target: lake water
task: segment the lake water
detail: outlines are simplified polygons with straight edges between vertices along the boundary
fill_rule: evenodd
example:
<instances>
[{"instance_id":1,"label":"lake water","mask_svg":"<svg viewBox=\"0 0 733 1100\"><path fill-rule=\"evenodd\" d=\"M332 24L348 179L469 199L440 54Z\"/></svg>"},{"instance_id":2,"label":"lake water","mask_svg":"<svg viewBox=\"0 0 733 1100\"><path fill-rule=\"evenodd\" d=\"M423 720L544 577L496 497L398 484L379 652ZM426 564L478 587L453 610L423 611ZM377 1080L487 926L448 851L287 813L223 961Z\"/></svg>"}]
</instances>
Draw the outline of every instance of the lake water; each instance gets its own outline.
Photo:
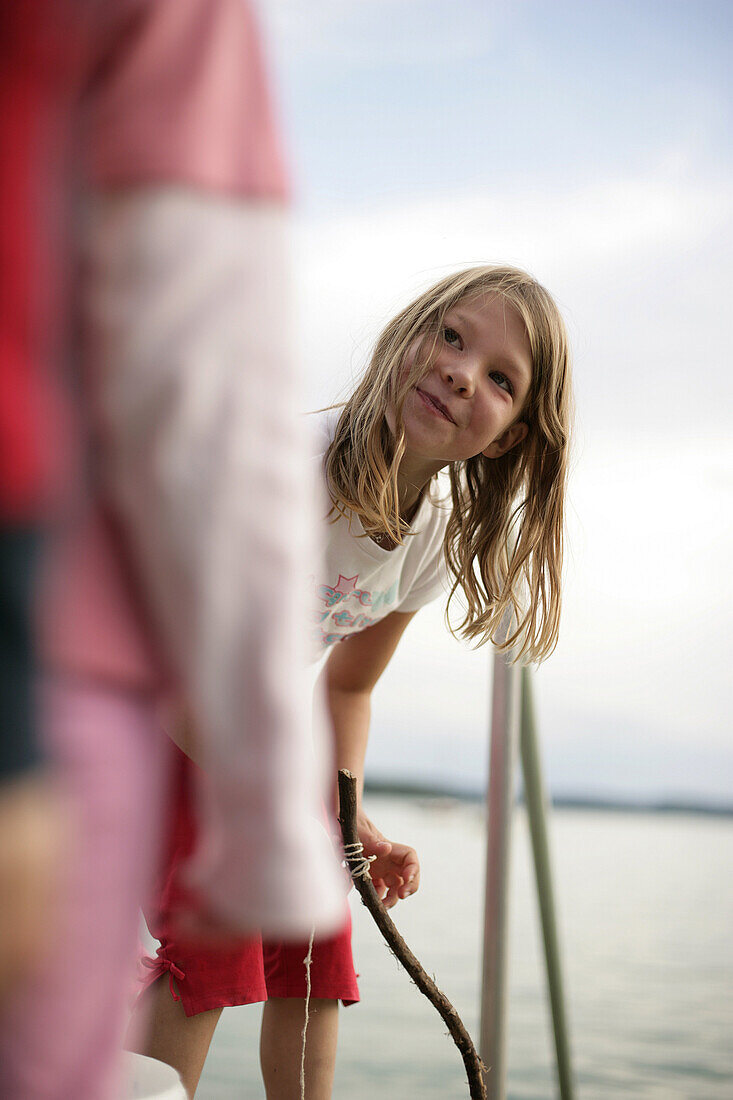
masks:
<instances>
[{"instance_id":1,"label":"lake water","mask_svg":"<svg viewBox=\"0 0 733 1100\"><path fill-rule=\"evenodd\" d=\"M733 819L556 809L552 817L551 838L578 1100L733 1100ZM422 885L418 894L391 912L409 945L452 1002L477 1040L482 931L485 836L482 808L468 803L446 804L380 795L367 800L371 816L388 837L415 844L422 861ZM383 943L368 913L356 898L353 906L355 951L363 1002L341 1012L339 1052L334 1097L342 1100L450 1100L469 1096L462 1062L439 1017L411 983ZM508 1100L552 1100L556 1096L553 1051L525 812L516 810L510 904L508 1052ZM257 1064L259 1008L252 1006L224 1011L197 1096L201 1100L247 1100L264 1097Z\"/></svg>"}]
</instances>

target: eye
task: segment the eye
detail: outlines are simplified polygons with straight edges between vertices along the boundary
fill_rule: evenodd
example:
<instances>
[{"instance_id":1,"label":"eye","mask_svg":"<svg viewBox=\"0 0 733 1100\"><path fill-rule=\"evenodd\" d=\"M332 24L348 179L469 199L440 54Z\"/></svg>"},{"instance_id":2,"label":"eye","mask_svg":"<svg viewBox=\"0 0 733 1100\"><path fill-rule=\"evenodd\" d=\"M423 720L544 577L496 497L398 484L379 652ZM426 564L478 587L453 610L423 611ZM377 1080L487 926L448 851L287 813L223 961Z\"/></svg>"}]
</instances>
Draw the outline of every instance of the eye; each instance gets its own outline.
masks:
<instances>
[{"instance_id":1,"label":"eye","mask_svg":"<svg viewBox=\"0 0 733 1100\"><path fill-rule=\"evenodd\" d=\"M497 371L490 372L490 377L498 386L506 391L510 396L514 396L514 388L509 378L504 373Z\"/></svg>"},{"instance_id":2,"label":"eye","mask_svg":"<svg viewBox=\"0 0 733 1100\"><path fill-rule=\"evenodd\" d=\"M454 328L447 326L443 330L443 337L446 343L450 344L452 346L462 349L463 345L460 335Z\"/></svg>"}]
</instances>

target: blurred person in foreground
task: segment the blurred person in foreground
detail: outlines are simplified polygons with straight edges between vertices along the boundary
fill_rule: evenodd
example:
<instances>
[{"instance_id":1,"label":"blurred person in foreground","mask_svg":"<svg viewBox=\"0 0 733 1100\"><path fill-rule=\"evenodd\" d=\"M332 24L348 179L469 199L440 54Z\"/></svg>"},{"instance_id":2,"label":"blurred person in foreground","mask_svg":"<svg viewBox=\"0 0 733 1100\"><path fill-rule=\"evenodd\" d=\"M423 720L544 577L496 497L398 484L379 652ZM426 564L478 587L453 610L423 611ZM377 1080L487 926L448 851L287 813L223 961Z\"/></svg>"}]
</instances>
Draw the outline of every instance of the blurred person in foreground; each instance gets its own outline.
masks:
<instances>
[{"instance_id":1,"label":"blurred person in foreground","mask_svg":"<svg viewBox=\"0 0 733 1100\"><path fill-rule=\"evenodd\" d=\"M6 5L0 9L0 241L0 729L0 1008L11 1003L16 985L44 964L44 945L54 924L58 865L66 854L65 817L53 775L47 766L39 733L33 686L37 673L33 623L33 598L41 541L52 513L70 480L69 436L60 386L52 366L58 347L58 303L53 302L53 286L58 280L57 208L49 194L40 202L39 177L58 178L61 121L65 114L66 64L52 45L52 26L37 27L38 4Z\"/></svg>"},{"instance_id":2,"label":"blurred person in foreground","mask_svg":"<svg viewBox=\"0 0 733 1100\"><path fill-rule=\"evenodd\" d=\"M298 563L311 534L303 503L309 496L287 331L288 273L284 238L286 190L255 27L243 0L131 0L111 7L82 3L63 6L73 43L57 36L58 52L78 58L80 156L76 162L70 300L76 338L70 355L88 458L85 483L66 522L50 540L39 597L43 675L40 703L46 749L69 808L75 844L63 874L59 913L42 972L18 987L0 1022L0 1095L28 1099L105 1100L118 1094L118 1052L125 1019L125 979L135 954L137 911L158 857L171 755L159 721L167 700L183 703L196 722L204 767L197 795L202 835L189 880L207 929L236 935L258 929L287 939L336 928L344 916L344 892L329 841L318 822L320 765L306 730L300 624L303 618ZM32 4L36 20L55 6Z\"/></svg>"}]
</instances>

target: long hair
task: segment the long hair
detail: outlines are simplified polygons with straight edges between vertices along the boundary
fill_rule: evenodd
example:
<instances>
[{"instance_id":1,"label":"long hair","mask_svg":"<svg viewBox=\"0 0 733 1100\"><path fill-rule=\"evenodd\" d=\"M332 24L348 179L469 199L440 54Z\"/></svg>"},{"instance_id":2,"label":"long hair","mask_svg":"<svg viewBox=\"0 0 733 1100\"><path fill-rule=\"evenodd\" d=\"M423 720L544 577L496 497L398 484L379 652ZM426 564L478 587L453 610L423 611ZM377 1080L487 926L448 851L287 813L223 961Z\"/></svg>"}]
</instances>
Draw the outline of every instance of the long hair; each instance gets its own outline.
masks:
<instances>
[{"instance_id":1,"label":"long hair","mask_svg":"<svg viewBox=\"0 0 733 1100\"><path fill-rule=\"evenodd\" d=\"M451 587L446 615L450 631L481 644L489 640L527 660L540 660L549 655L557 643L560 616L565 497L572 409L570 350L564 322L549 292L527 273L509 266L480 266L450 275L423 293L392 320L379 337L366 372L342 410L325 459L325 476L332 503L331 517L358 515L367 536L385 533L400 545L410 530L400 519L397 474L406 447L402 411L408 392L432 367L446 312L463 300L485 294L499 296L521 316L527 332L532 355L532 380L521 418L529 427L526 439L499 458L489 459L481 454L449 465L452 507L445 534L444 551ZM464 618L454 627L449 616L453 599L460 593ZM393 409L396 425L394 435L385 420L388 408ZM418 340L418 353L408 357Z\"/></svg>"}]
</instances>

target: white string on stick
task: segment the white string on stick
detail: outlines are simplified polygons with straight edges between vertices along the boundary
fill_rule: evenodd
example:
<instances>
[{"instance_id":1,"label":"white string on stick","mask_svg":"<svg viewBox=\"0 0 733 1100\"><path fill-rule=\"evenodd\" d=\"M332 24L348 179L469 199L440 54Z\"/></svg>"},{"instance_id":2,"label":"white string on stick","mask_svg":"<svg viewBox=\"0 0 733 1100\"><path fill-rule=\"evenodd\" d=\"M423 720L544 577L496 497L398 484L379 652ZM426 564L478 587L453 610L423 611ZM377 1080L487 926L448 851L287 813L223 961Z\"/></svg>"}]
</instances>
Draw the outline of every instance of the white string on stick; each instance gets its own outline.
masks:
<instances>
[{"instance_id":1,"label":"white string on stick","mask_svg":"<svg viewBox=\"0 0 733 1100\"><path fill-rule=\"evenodd\" d=\"M362 843L358 841L343 846L346 863L352 876L363 877L368 876L371 863L377 859L376 855L365 856Z\"/></svg>"},{"instance_id":2,"label":"white string on stick","mask_svg":"<svg viewBox=\"0 0 733 1100\"><path fill-rule=\"evenodd\" d=\"M300 1090L301 1100L305 1100L305 1066L306 1044L306 1035L309 1018L309 1007L311 995L311 971L315 929L312 929L309 942L308 952L304 960L306 975L306 991L304 1024L302 1032L302 1042L300 1076Z\"/></svg>"}]
</instances>

